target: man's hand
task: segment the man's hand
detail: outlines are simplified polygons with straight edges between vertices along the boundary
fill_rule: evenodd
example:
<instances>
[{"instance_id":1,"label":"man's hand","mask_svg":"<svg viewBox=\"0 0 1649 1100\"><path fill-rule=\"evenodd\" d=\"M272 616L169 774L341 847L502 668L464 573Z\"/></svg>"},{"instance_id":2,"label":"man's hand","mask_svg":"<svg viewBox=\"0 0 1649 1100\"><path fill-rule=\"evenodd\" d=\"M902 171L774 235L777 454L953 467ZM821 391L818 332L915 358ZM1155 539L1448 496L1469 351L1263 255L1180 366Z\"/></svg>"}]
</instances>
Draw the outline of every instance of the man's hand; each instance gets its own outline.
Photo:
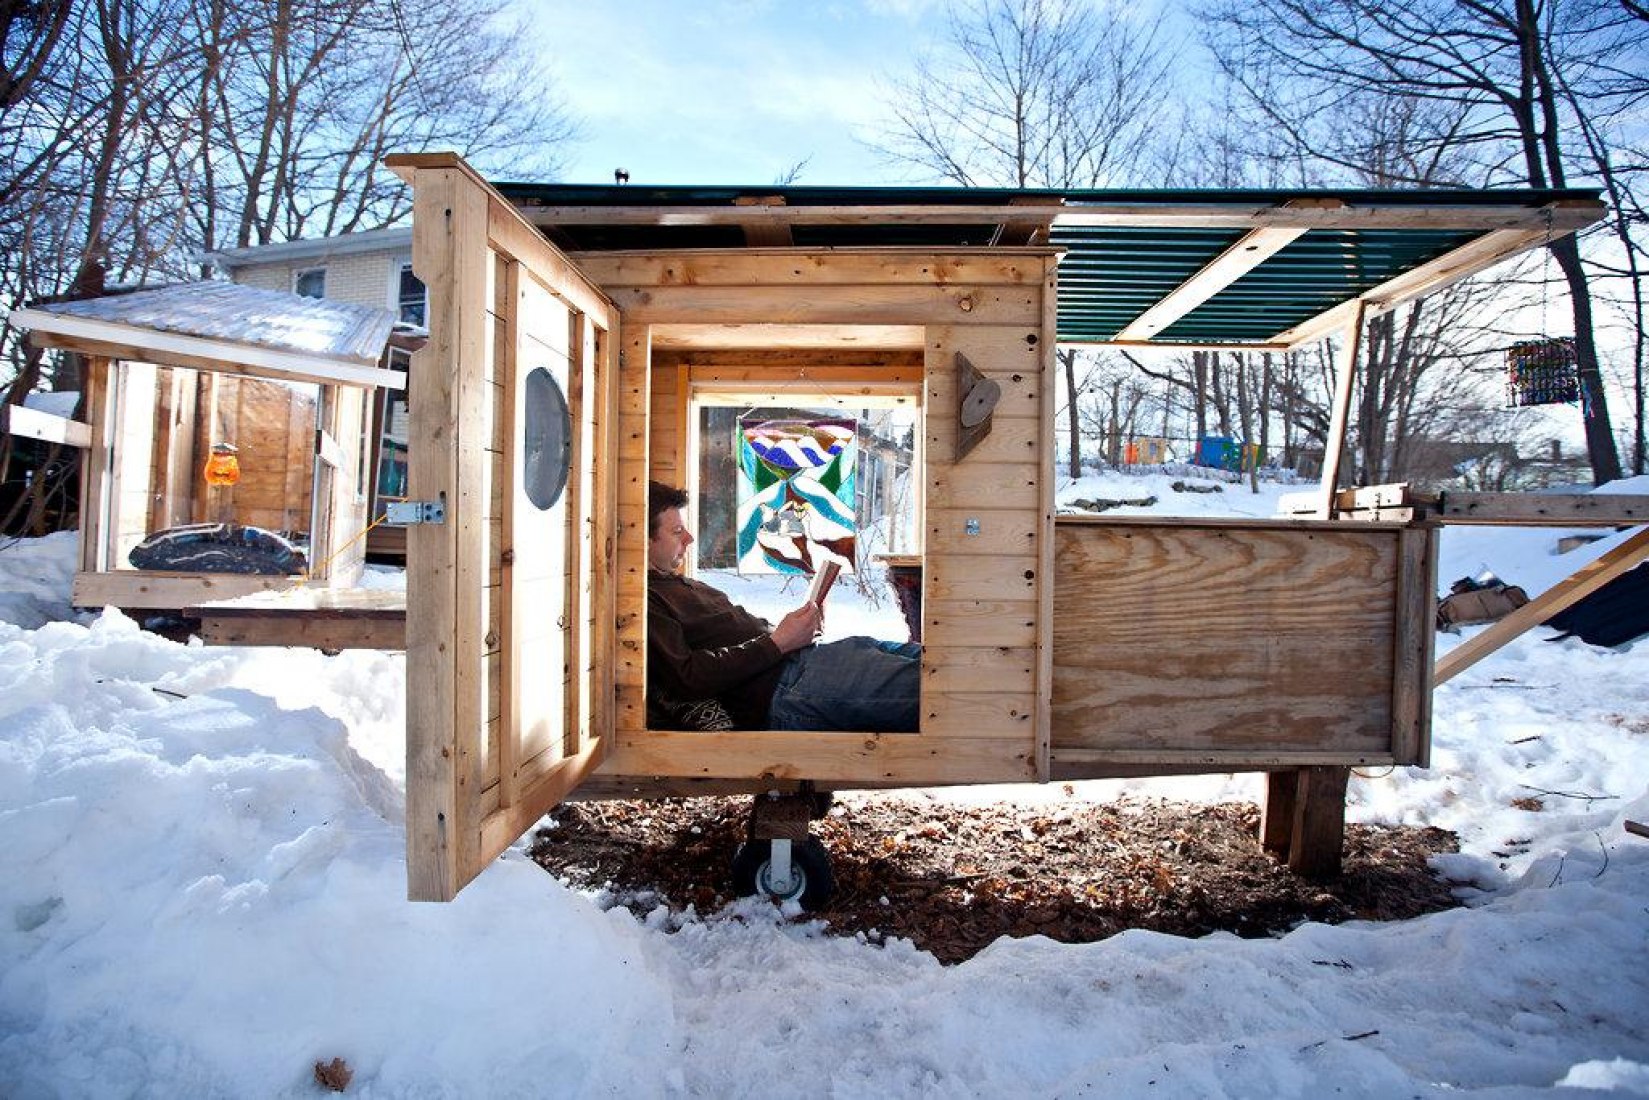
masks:
<instances>
[{"instance_id":1,"label":"man's hand","mask_svg":"<svg viewBox=\"0 0 1649 1100\"><path fill-rule=\"evenodd\" d=\"M789 653L812 644L822 630L823 611L816 605L809 601L786 615L771 633L771 637L782 653Z\"/></svg>"}]
</instances>

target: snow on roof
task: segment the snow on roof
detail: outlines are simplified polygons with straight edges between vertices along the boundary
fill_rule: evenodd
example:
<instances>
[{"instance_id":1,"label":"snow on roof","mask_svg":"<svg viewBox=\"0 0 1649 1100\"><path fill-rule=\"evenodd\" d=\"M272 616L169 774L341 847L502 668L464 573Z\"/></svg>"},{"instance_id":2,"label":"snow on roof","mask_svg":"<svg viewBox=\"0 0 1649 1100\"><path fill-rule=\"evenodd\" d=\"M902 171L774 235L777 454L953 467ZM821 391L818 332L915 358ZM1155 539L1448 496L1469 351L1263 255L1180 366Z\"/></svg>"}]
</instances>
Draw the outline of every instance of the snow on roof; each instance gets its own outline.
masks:
<instances>
[{"instance_id":1,"label":"snow on roof","mask_svg":"<svg viewBox=\"0 0 1649 1100\"><path fill-rule=\"evenodd\" d=\"M366 364L376 364L395 321L393 315L384 310L218 281L174 285L98 298L52 303L34 307L37 312L137 327L201 339L219 340L293 353L308 354Z\"/></svg>"}]
</instances>

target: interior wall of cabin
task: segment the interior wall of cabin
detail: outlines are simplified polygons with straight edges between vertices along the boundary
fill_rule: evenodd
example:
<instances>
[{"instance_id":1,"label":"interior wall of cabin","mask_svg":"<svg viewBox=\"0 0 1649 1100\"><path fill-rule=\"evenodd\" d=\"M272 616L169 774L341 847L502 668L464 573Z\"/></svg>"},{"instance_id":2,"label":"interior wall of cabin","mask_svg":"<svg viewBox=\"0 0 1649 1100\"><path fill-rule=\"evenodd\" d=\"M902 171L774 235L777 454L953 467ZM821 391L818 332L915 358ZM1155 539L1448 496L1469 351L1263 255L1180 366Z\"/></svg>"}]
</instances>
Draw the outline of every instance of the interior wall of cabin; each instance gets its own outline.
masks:
<instances>
[{"instance_id":1,"label":"interior wall of cabin","mask_svg":"<svg viewBox=\"0 0 1649 1100\"><path fill-rule=\"evenodd\" d=\"M323 387L315 383L294 383L131 361L112 361L101 387L109 468L89 483L102 485L108 505L92 534L103 549L85 557L86 569L130 570L129 552L153 534L195 523L233 522L270 531L313 546L306 548L314 576L334 584L352 584L364 567L364 547L357 537L365 525L367 390L352 386L324 387L337 392L323 409ZM239 478L233 486L208 486L204 470L215 443L234 446ZM323 530L313 531L317 431L323 415L335 466L326 464L322 480Z\"/></svg>"},{"instance_id":2,"label":"interior wall of cabin","mask_svg":"<svg viewBox=\"0 0 1649 1100\"><path fill-rule=\"evenodd\" d=\"M737 561L735 532L738 506L731 491L739 456L734 431L739 418L752 410L776 410L859 417L871 410L905 409L919 418L923 386L923 355L919 347L890 349L782 348L697 349L663 348L654 351L650 433L651 477L688 489L692 496L698 564L705 568L731 568ZM893 496L891 463L881 484L857 483L857 505L879 494L883 502ZM920 430L912 453L903 455L904 462L920 462ZM916 502L902 502L919 509L920 476L914 476ZM716 432L705 431L706 422L716 425ZM867 441L861 423L860 446ZM913 540L920 542L919 521ZM859 515L861 525L872 517Z\"/></svg>"},{"instance_id":3,"label":"interior wall of cabin","mask_svg":"<svg viewBox=\"0 0 1649 1100\"><path fill-rule=\"evenodd\" d=\"M116 565L125 560L125 552L148 535L186 524L231 521L299 538L310 536L314 453L319 387L174 367L124 364L122 368L120 430L115 462L123 484L141 486L141 495L125 499L121 531L132 539L116 554ZM205 480L205 466L215 443L234 446L240 479L232 486L209 486ZM355 416L344 435L352 454L358 453L359 415ZM349 481L353 487L359 476L351 471Z\"/></svg>"},{"instance_id":4,"label":"interior wall of cabin","mask_svg":"<svg viewBox=\"0 0 1649 1100\"><path fill-rule=\"evenodd\" d=\"M843 777L937 783L1030 779L1046 774L1051 667L1045 637L1051 607L1053 262L1045 253L939 257L808 256L806 264L784 256L579 257L625 312L627 345L649 368L645 385L626 383L625 392L646 393L644 436L647 475L682 485L691 480L689 378L713 358L714 320L724 316L728 333L747 342L764 303L784 318L779 330L855 322L902 326L916 337L900 352L913 379L919 355L923 408L923 693L920 734L856 740L851 755L821 733L812 752L749 739L768 735L673 734L623 726L609 774L769 775L780 757L784 773L828 780ZM965 455L959 446L960 355L1002 390L986 435ZM621 673L621 718L641 714L639 661ZM647 326L689 325L700 342L689 354L658 340L672 330ZM810 366L794 359L786 365L792 393ZM776 344L767 353L805 357L806 346ZM643 553L642 512L628 553ZM645 607L620 606L621 623Z\"/></svg>"},{"instance_id":5,"label":"interior wall of cabin","mask_svg":"<svg viewBox=\"0 0 1649 1100\"><path fill-rule=\"evenodd\" d=\"M190 439L195 474L191 504L192 522L232 521L288 535L308 537L311 527L315 429L318 425L319 387L311 384L291 385L262 379L196 371L194 430ZM202 472L214 443L236 447L240 481L230 487L208 487Z\"/></svg>"}]
</instances>

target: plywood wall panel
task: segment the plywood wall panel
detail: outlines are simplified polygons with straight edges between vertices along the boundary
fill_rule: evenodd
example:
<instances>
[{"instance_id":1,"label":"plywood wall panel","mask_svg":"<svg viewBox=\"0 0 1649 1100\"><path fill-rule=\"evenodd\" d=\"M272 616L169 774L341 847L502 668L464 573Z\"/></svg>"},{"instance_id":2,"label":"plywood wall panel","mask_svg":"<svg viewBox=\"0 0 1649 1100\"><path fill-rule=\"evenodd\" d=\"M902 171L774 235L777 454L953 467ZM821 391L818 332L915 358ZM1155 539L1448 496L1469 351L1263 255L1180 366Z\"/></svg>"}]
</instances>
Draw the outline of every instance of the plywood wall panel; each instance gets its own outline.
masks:
<instances>
[{"instance_id":1,"label":"plywood wall panel","mask_svg":"<svg viewBox=\"0 0 1649 1100\"><path fill-rule=\"evenodd\" d=\"M1365 756L1391 750L1396 616L1392 594L1399 567L1397 531L1344 526L1258 523L1251 527L1085 523L1059 524L1055 565L1053 749L1118 751L1337 752Z\"/></svg>"}]
</instances>

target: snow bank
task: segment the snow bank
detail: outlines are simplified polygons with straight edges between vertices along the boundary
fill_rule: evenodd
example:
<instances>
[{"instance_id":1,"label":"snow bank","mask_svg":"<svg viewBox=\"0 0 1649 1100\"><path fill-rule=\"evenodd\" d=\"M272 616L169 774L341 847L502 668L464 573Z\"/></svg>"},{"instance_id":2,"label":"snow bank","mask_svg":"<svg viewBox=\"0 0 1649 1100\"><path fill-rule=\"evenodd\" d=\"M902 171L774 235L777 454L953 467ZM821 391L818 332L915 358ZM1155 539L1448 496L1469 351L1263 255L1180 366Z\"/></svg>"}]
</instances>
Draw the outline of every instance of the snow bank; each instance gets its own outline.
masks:
<instances>
[{"instance_id":1,"label":"snow bank","mask_svg":"<svg viewBox=\"0 0 1649 1100\"><path fill-rule=\"evenodd\" d=\"M187 647L144 633L119 613L74 617L65 608L72 541L57 537L0 549L0 756L0 1092L8 1096L314 1096L313 1063L344 1058L358 1096L1077 1096L1251 1097L1525 1095L1576 1089L1649 1090L1648 842L1624 834L1623 819L1649 820L1649 645L1616 652L1529 636L1447 684L1436 696L1435 766L1352 780L1354 818L1438 824L1461 832L1464 852L1438 862L1471 906L1394 925L1303 926L1275 940L1184 939L1134 931L1088 946L1008 939L949 969L904 941L874 945L747 901L721 914L631 916L560 884L514 850L447 906L404 902L400 729L405 663L396 655ZM1514 540L1459 550L1522 584L1543 559ZM1038 799L1104 798L1124 784L993 790ZM1222 798L1252 779L1209 778L1153 791ZM848 620L864 610L832 596L832 612Z\"/></svg>"},{"instance_id":2,"label":"snow bank","mask_svg":"<svg viewBox=\"0 0 1649 1100\"><path fill-rule=\"evenodd\" d=\"M620 914L599 913L518 854L503 860L451 906L406 903L401 791L350 747L345 725L316 709L289 710L244 689L221 689L180 699L159 683L180 683L178 661L191 651L139 632L113 612L88 628L64 623L43 629L32 656L16 633L8 643L0 748L1 889L0 1067L10 1095L138 1093L246 1096L305 1091L313 1062L341 1055L376 1091L417 1093L442 1080L460 1094L495 1095L520 1090L548 1065L570 1093L615 1091L629 1082L637 1064L655 1061L669 1021L670 991L643 965L642 930Z\"/></svg>"}]
</instances>

